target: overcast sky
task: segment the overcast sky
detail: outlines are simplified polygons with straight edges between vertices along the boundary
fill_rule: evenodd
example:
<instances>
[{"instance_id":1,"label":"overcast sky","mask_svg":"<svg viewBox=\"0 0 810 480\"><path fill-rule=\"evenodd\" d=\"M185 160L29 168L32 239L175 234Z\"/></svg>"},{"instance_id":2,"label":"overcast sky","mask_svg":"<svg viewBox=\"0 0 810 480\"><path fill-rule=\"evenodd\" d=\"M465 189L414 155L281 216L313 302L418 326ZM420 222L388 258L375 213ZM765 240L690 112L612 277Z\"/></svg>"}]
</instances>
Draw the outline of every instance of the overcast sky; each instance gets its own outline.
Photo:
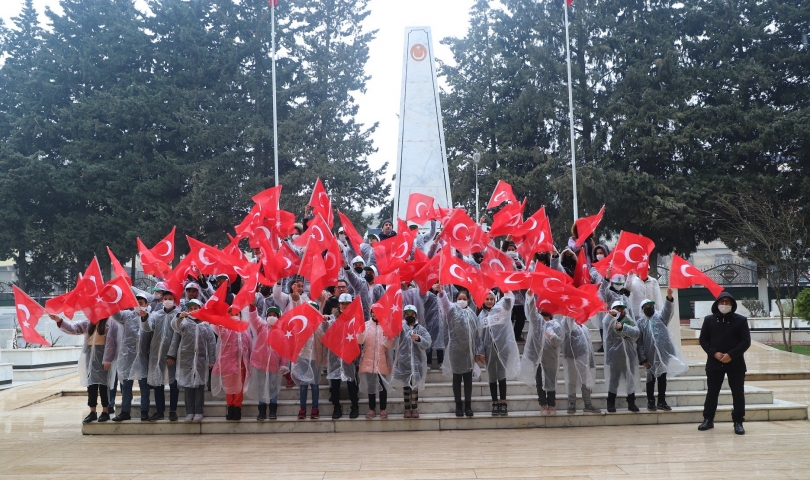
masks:
<instances>
[{"instance_id":1,"label":"overcast sky","mask_svg":"<svg viewBox=\"0 0 810 480\"><path fill-rule=\"evenodd\" d=\"M373 137L374 144L378 151L370 157L371 167L377 168L386 162L390 163L385 178L389 183L393 174L396 161L396 149L402 68L404 29L408 26L430 26L432 30L436 58L450 63L451 57L449 49L439 43L441 39L450 36L462 37L466 31L469 11L475 0L369 0L370 13L365 24L368 30L378 29L377 37L370 43L370 56L366 69L371 78L367 85L367 93L359 96L359 121L367 125L379 122L379 126ZM6 21L19 14L24 0L0 0L0 16ZM34 0L34 4L41 14L47 5L59 13L59 0Z\"/></svg>"}]
</instances>

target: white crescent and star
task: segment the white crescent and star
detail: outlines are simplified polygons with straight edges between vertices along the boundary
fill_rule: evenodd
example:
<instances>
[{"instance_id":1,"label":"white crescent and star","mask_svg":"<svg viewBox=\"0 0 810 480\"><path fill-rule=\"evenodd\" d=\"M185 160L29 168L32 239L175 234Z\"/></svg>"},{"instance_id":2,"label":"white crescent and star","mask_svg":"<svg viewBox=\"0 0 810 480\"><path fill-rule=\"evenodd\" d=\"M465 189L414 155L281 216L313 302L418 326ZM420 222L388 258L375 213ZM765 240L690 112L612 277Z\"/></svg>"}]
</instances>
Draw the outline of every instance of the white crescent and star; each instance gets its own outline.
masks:
<instances>
[{"instance_id":1,"label":"white crescent and star","mask_svg":"<svg viewBox=\"0 0 810 480\"><path fill-rule=\"evenodd\" d=\"M694 275L687 273L687 271L691 265L685 264L680 267L680 268L682 275L684 275L686 277L693 277Z\"/></svg>"},{"instance_id":2,"label":"white crescent and star","mask_svg":"<svg viewBox=\"0 0 810 480\"><path fill-rule=\"evenodd\" d=\"M550 291L554 292L557 291L561 291L559 290L555 290L549 287L549 282L552 281L562 284L560 280L556 278L551 277L543 280L543 286Z\"/></svg>"},{"instance_id":3,"label":"white crescent and star","mask_svg":"<svg viewBox=\"0 0 810 480\"><path fill-rule=\"evenodd\" d=\"M198 254L198 258L204 265L208 266L213 265L213 262L209 262L206 256L205 255L205 248L201 248Z\"/></svg>"},{"instance_id":4,"label":"white crescent and star","mask_svg":"<svg viewBox=\"0 0 810 480\"><path fill-rule=\"evenodd\" d=\"M467 277L462 277L455 273L456 269L463 271L459 265L454 264L453 266L452 264L449 270L452 276L461 280L469 282L471 280Z\"/></svg>"},{"instance_id":5,"label":"white crescent and star","mask_svg":"<svg viewBox=\"0 0 810 480\"><path fill-rule=\"evenodd\" d=\"M111 286L116 292L116 299L108 303L112 303L116 304L120 302L122 298L123 294L122 290L119 286L115 285L111 285Z\"/></svg>"},{"instance_id":6,"label":"white crescent and star","mask_svg":"<svg viewBox=\"0 0 810 480\"><path fill-rule=\"evenodd\" d=\"M624 251L624 255L627 262L632 263L640 263L644 259L634 260L631 257L631 253L634 249L638 248L638 249L643 251L643 249L640 245L636 244L632 244Z\"/></svg>"},{"instance_id":7,"label":"white crescent and star","mask_svg":"<svg viewBox=\"0 0 810 480\"><path fill-rule=\"evenodd\" d=\"M23 304L17 304L16 306L19 312L20 311L21 311L25 313L25 318L26 320L30 320L30 312L27 306Z\"/></svg>"},{"instance_id":8,"label":"white crescent and star","mask_svg":"<svg viewBox=\"0 0 810 480\"><path fill-rule=\"evenodd\" d=\"M499 259L495 258L489 260L488 265L494 269L497 269L493 266L497 264L500 268L499 271L505 271L506 269L504 265Z\"/></svg>"},{"instance_id":9,"label":"white crescent and star","mask_svg":"<svg viewBox=\"0 0 810 480\"><path fill-rule=\"evenodd\" d=\"M313 227L313 238L316 238L314 237L314 233L316 230L319 236L318 242L323 242L325 238L324 234L320 226L316 225L314 226Z\"/></svg>"},{"instance_id":10,"label":"white crescent and star","mask_svg":"<svg viewBox=\"0 0 810 480\"><path fill-rule=\"evenodd\" d=\"M160 243L165 243L167 247L167 249L166 253L160 254L159 255L163 257L166 257L172 254L173 250L173 247L171 242L167 240L164 240L164 241Z\"/></svg>"},{"instance_id":11,"label":"white crescent and star","mask_svg":"<svg viewBox=\"0 0 810 480\"><path fill-rule=\"evenodd\" d=\"M395 258L396 257L401 259L406 257L409 252L408 245L407 241L403 243L402 243L399 248L395 254Z\"/></svg>"},{"instance_id":12,"label":"white crescent and star","mask_svg":"<svg viewBox=\"0 0 810 480\"><path fill-rule=\"evenodd\" d=\"M514 272L504 279L504 283L507 284L516 284L520 283L520 280L516 281L512 280L514 276L519 275L520 275L520 272Z\"/></svg>"},{"instance_id":13,"label":"white crescent and star","mask_svg":"<svg viewBox=\"0 0 810 480\"><path fill-rule=\"evenodd\" d=\"M426 212L428 209L428 207L426 203L422 202L418 202L415 208L415 212L418 218L419 217L423 216L420 213L420 208L421 206L425 207Z\"/></svg>"},{"instance_id":14,"label":"white crescent and star","mask_svg":"<svg viewBox=\"0 0 810 480\"><path fill-rule=\"evenodd\" d=\"M290 320L289 324L291 325L293 321L297 320L301 320L302 326L301 330L296 333L300 334L305 330L308 324L308 320L306 316L302 315L296 315Z\"/></svg>"},{"instance_id":15,"label":"white crescent and star","mask_svg":"<svg viewBox=\"0 0 810 480\"><path fill-rule=\"evenodd\" d=\"M452 236L457 240L464 240L464 238L458 236L457 233L458 229L463 227L468 233L469 235L469 230L467 226L463 224L457 224L452 230Z\"/></svg>"},{"instance_id":16,"label":"white crescent and star","mask_svg":"<svg viewBox=\"0 0 810 480\"><path fill-rule=\"evenodd\" d=\"M502 197L506 195L506 192L502 190L493 198L493 201L497 201L496 202L502 199Z\"/></svg>"},{"instance_id":17,"label":"white crescent and star","mask_svg":"<svg viewBox=\"0 0 810 480\"><path fill-rule=\"evenodd\" d=\"M530 218L529 221L532 222L530 227L526 230L530 232L536 229L538 225L538 223L535 218Z\"/></svg>"},{"instance_id":18,"label":"white crescent and star","mask_svg":"<svg viewBox=\"0 0 810 480\"><path fill-rule=\"evenodd\" d=\"M336 267L337 264L335 256L332 252L327 252L326 256L325 257L325 262L324 262L326 270L331 270ZM327 260L329 263L329 265L327 265Z\"/></svg>"}]
</instances>

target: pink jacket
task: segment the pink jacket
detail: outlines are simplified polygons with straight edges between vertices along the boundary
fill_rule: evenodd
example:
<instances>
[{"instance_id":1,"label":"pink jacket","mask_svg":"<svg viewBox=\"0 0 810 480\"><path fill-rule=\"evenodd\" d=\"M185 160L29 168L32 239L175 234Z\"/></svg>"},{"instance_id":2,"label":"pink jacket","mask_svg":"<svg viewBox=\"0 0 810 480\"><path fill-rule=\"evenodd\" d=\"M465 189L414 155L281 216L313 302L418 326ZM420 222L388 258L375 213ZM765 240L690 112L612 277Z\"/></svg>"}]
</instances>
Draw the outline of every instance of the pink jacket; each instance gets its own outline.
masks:
<instances>
[{"instance_id":1,"label":"pink jacket","mask_svg":"<svg viewBox=\"0 0 810 480\"><path fill-rule=\"evenodd\" d=\"M243 364L246 370L250 364L251 350L252 342L247 331L239 333L229 329L216 326L211 326L219 337L217 343L217 359L212 373L220 375L240 375Z\"/></svg>"},{"instance_id":2,"label":"pink jacket","mask_svg":"<svg viewBox=\"0 0 810 480\"><path fill-rule=\"evenodd\" d=\"M365 322L365 332L358 334L357 338L359 343L364 345L363 351L360 362L359 373L375 373L383 375L391 375L391 367L388 357L388 351L394 346L394 341L385 337L382 328L372 320Z\"/></svg>"},{"instance_id":3,"label":"pink jacket","mask_svg":"<svg viewBox=\"0 0 810 480\"><path fill-rule=\"evenodd\" d=\"M268 337L273 325L266 320L260 318L255 307L251 306L249 310L249 320L251 325L256 333L256 335L251 356L250 365L252 367L265 372L278 372L281 366L286 364L286 360L282 359L268 344ZM274 324L277 319L268 315L268 319Z\"/></svg>"}]
</instances>

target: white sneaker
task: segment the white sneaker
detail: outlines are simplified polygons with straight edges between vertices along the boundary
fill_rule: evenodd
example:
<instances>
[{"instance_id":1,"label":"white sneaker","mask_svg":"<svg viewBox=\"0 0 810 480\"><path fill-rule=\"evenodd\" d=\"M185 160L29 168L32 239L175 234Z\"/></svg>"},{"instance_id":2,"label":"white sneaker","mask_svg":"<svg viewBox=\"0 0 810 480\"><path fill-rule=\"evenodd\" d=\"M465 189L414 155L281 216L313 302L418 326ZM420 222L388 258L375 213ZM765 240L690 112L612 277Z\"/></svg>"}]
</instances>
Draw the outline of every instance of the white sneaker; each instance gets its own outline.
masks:
<instances>
[{"instance_id":1,"label":"white sneaker","mask_svg":"<svg viewBox=\"0 0 810 480\"><path fill-rule=\"evenodd\" d=\"M194 415L192 414L190 414L186 416L184 420L186 422L192 422L194 417Z\"/></svg>"},{"instance_id":2,"label":"white sneaker","mask_svg":"<svg viewBox=\"0 0 810 480\"><path fill-rule=\"evenodd\" d=\"M193 416L193 421L196 422L200 422L203 420L203 416L202 414L198 414Z\"/></svg>"}]
</instances>

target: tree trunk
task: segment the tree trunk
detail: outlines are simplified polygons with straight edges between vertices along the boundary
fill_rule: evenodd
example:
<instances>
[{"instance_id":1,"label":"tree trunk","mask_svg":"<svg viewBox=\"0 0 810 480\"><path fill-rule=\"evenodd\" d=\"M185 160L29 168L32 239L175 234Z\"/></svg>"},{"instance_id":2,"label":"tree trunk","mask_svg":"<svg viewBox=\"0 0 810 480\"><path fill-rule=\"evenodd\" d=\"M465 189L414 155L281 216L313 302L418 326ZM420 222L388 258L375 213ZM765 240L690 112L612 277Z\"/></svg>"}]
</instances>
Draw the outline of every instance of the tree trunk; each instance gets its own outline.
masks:
<instances>
[{"instance_id":1,"label":"tree trunk","mask_svg":"<svg viewBox=\"0 0 810 480\"><path fill-rule=\"evenodd\" d=\"M25 253L25 248L20 248L15 259L17 278L17 287L24 291L26 290L27 276L27 263Z\"/></svg>"}]
</instances>

